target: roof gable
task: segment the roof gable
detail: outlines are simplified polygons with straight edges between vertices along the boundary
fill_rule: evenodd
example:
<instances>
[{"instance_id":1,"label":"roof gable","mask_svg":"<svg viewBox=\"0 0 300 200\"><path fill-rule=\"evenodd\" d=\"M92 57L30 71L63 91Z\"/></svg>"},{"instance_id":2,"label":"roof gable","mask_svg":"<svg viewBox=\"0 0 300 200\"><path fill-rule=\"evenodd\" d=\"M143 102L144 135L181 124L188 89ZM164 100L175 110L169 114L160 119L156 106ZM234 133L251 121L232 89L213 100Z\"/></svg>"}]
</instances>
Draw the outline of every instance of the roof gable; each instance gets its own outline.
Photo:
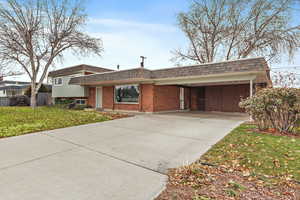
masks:
<instances>
[{"instance_id":1,"label":"roof gable","mask_svg":"<svg viewBox=\"0 0 300 200\"><path fill-rule=\"evenodd\" d=\"M105 68L88 65L82 64L80 65L78 65L61 69L49 72L48 76L51 77L65 76L75 74L82 71L85 71L97 73L101 73L110 71L114 71L113 70Z\"/></svg>"}]
</instances>

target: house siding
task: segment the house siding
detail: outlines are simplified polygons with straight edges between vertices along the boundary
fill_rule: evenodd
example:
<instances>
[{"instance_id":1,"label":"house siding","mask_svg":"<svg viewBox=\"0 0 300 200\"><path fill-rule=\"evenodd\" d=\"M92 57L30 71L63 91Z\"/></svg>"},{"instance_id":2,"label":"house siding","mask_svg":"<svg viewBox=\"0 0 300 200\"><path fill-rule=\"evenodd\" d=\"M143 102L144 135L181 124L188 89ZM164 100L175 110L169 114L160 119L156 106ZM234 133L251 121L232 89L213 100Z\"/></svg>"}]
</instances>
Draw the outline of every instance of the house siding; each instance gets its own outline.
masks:
<instances>
[{"instance_id":1,"label":"house siding","mask_svg":"<svg viewBox=\"0 0 300 200\"><path fill-rule=\"evenodd\" d=\"M250 95L250 91L249 84L240 84L236 85L229 85L213 86L209 86L201 87L204 91L204 101L200 101L199 98L200 87L191 88L191 110L213 111L230 112L245 112L239 107L239 103L241 99L241 98L245 98L249 96ZM200 105L203 104L205 105Z\"/></svg>"},{"instance_id":2,"label":"house siding","mask_svg":"<svg viewBox=\"0 0 300 200\"><path fill-rule=\"evenodd\" d=\"M140 98L142 103L141 105L140 103L140 110L144 112L154 112L154 92L155 86L152 84L144 84L140 86L141 92L142 90Z\"/></svg>"},{"instance_id":3,"label":"house siding","mask_svg":"<svg viewBox=\"0 0 300 200\"><path fill-rule=\"evenodd\" d=\"M88 88L89 93L87 103L89 106L96 107L96 88L94 87L90 88Z\"/></svg>"},{"instance_id":4,"label":"house siding","mask_svg":"<svg viewBox=\"0 0 300 200\"><path fill-rule=\"evenodd\" d=\"M114 86L104 86L102 90L103 91L102 96L103 100L102 98L102 105L104 109L114 109Z\"/></svg>"},{"instance_id":5,"label":"house siding","mask_svg":"<svg viewBox=\"0 0 300 200\"><path fill-rule=\"evenodd\" d=\"M77 85L70 85L69 82L72 77L72 76L81 75L83 74L75 74L71 76L63 76L59 78L62 78L62 85L57 85L53 84L52 87L52 97L54 98L61 97L65 98L69 97L70 98L75 96L76 97L86 97L88 96L88 92L86 87ZM54 83L54 77L52 80L52 83Z\"/></svg>"},{"instance_id":6,"label":"house siding","mask_svg":"<svg viewBox=\"0 0 300 200\"><path fill-rule=\"evenodd\" d=\"M169 111L175 110L179 110L180 108L180 101L179 97L180 93L180 87L176 86L155 86L154 93L154 112Z\"/></svg>"},{"instance_id":7,"label":"house siding","mask_svg":"<svg viewBox=\"0 0 300 200\"><path fill-rule=\"evenodd\" d=\"M201 110L202 111L211 111L234 112L244 112L238 105L241 98L245 98L249 96L249 84L241 84L239 85L204 86L200 87L184 88L184 109L189 109L195 111ZM180 86L161 86L150 84L140 84L140 95L138 104L114 103L114 86L103 86L103 96L102 94L103 109L112 110L121 110L145 112L158 112L180 110ZM95 107L95 88L89 88L89 93L88 104Z\"/></svg>"},{"instance_id":8,"label":"house siding","mask_svg":"<svg viewBox=\"0 0 300 200\"><path fill-rule=\"evenodd\" d=\"M140 95L138 104L114 103L114 86L103 86L103 109L114 110L126 110L130 111L153 112L158 112L163 111L178 110L180 106L179 103L179 86L156 86L152 84L141 84L140 87ZM89 104L93 106L95 105Z\"/></svg>"}]
</instances>

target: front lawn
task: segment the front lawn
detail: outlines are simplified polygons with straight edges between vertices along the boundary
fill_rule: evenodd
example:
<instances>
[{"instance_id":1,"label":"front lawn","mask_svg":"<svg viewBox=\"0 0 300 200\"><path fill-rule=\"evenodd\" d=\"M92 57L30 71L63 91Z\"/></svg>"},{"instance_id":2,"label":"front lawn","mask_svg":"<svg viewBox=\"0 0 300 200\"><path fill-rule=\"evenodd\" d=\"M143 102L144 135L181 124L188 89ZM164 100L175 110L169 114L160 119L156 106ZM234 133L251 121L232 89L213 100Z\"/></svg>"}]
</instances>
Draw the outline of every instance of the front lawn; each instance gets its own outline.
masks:
<instances>
[{"instance_id":1,"label":"front lawn","mask_svg":"<svg viewBox=\"0 0 300 200\"><path fill-rule=\"evenodd\" d=\"M0 107L0 138L14 136L35 132L60 128L91 123L100 122L112 119L111 115L107 115L96 112L91 112L70 110L57 108L53 107L41 107L34 109L27 107Z\"/></svg>"},{"instance_id":2,"label":"front lawn","mask_svg":"<svg viewBox=\"0 0 300 200\"><path fill-rule=\"evenodd\" d=\"M299 136L288 137L286 136L277 136L261 133L257 133L254 125L250 125L244 124L234 130L222 140L214 146L196 162L191 165L182 167L177 169L170 170L169 175L169 182L166 189L158 198L159 200L168 199L193 199L197 200L214 199L295 199L299 198L300 180L300 140Z\"/></svg>"}]
</instances>

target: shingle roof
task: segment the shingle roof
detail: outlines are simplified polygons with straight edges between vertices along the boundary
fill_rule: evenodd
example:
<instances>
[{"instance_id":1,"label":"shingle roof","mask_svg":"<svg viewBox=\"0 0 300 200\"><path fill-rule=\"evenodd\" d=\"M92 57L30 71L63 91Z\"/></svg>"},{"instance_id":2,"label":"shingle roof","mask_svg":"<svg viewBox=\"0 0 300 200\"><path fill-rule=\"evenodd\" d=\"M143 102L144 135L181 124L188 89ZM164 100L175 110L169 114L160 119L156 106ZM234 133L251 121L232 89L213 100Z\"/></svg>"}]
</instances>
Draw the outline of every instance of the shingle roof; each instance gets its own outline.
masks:
<instances>
[{"instance_id":1,"label":"shingle roof","mask_svg":"<svg viewBox=\"0 0 300 200\"><path fill-rule=\"evenodd\" d=\"M13 81L5 80L4 81L0 81L0 85L7 84L18 84L23 85L30 84L30 82L17 81Z\"/></svg>"},{"instance_id":2,"label":"shingle roof","mask_svg":"<svg viewBox=\"0 0 300 200\"><path fill-rule=\"evenodd\" d=\"M90 84L103 82L139 80L144 80L159 79L187 77L194 76L198 76L229 73L242 72L261 71L268 72L269 69L266 60L262 57L257 58L252 58L221 62L215 63L211 63L195 65L191 66L175 67L163 69L155 70L150 70L143 68L137 68L129 70L116 71L79 77L72 78L70 81L70 84Z\"/></svg>"},{"instance_id":3,"label":"shingle roof","mask_svg":"<svg viewBox=\"0 0 300 200\"><path fill-rule=\"evenodd\" d=\"M74 74L81 71L88 71L97 73L101 73L110 71L114 71L113 70L105 68L88 65L82 64L80 65L78 65L61 69L49 72L49 75L47 76L51 77L64 76Z\"/></svg>"},{"instance_id":4,"label":"shingle roof","mask_svg":"<svg viewBox=\"0 0 300 200\"><path fill-rule=\"evenodd\" d=\"M15 85L10 85L12 86L6 86L0 87L0 90L21 90L29 87L29 85L23 85L19 86Z\"/></svg>"}]
</instances>

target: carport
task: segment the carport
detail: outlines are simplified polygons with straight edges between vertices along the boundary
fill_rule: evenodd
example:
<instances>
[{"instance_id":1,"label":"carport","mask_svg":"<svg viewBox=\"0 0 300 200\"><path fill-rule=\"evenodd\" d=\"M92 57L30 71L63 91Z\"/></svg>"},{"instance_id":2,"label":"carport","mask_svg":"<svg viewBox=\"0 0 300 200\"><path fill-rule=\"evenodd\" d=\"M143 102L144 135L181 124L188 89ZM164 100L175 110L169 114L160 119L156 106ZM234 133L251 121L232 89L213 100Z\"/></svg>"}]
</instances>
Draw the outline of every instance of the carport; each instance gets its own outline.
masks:
<instances>
[{"instance_id":1,"label":"carport","mask_svg":"<svg viewBox=\"0 0 300 200\"><path fill-rule=\"evenodd\" d=\"M253 95L258 88L266 87L267 83L259 83L259 75L251 73L242 73L238 75L224 74L222 76L214 75L215 76L198 77L194 79L190 79L167 81L156 85L177 85L180 89L180 106L181 110L202 111L208 111L231 112L243 112L243 110L239 107L239 103L241 100Z\"/></svg>"}]
</instances>

